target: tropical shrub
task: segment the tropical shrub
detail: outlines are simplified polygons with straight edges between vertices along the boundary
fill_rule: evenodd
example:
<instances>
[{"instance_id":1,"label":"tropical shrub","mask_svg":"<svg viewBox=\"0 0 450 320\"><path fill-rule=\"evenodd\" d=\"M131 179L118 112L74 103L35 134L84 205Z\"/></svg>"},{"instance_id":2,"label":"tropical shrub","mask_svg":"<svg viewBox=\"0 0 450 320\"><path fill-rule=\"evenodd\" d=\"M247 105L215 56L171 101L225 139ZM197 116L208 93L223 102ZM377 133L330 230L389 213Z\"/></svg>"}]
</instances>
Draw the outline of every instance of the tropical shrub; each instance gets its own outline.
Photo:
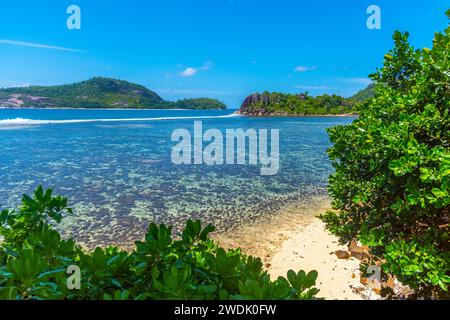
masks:
<instances>
[{"instance_id":1,"label":"tropical shrub","mask_svg":"<svg viewBox=\"0 0 450 320\"><path fill-rule=\"evenodd\" d=\"M265 300L276 299L297 300L314 298L318 291L314 286L318 275L315 271L309 273L289 271L286 279L281 277L273 281L264 269L260 259L242 254L240 250L224 250L207 237L215 228L210 225L203 229L199 221L187 221L186 227L178 238L174 239L171 228L164 225L150 225L143 241L137 242L135 250L131 252L125 252L116 247L98 248L91 252L86 252L72 240L63 240L52 224L60 222L64 215L71 213L65 197L53 197L51 189L45 191L40 186L31 197L24 195L21 207L17 210L3 210L0 215L0 299L39 300L43 299L88 300L197 299L213 300L252 299ZM73 266L78 267L81 273L79 290L70 290L68 274Z\"/></svg>"},{"instance_id":2,"label":"tropical shrub","mask_svg":"<svg viewBox=\"0 0 450 320\"><path fill-rule=\"evenodd\" d=\"M376 96L360 106L360 117L350 125L332 128L328 131L334 146L328 151L336 170L330 178L329 189L333 199L334 212L330 212L322 217L332 232L340 237L343 243L357 238L381 259L383 270L394 275L424 297L448 297L450 280L449 226L450 216L450 27L435 36L432 49L415 50L408 42L408 33L395 32L395 48L385 55L384 67L371 76L376 83Z\"/></svg>"}]
</instances>

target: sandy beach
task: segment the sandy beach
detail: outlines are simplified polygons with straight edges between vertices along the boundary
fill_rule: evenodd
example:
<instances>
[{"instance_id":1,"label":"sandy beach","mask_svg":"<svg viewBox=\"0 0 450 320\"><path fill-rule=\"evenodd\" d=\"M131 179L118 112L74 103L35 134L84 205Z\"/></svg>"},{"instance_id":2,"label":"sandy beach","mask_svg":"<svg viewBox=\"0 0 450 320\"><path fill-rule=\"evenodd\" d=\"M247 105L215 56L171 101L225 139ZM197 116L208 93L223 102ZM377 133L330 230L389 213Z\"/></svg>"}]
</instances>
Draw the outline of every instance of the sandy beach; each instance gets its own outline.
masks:
<instances>
[{"instance_id":1,"label":"sandy beach","mask_svg":"<svg viewBox=\"0 0 450 320\"><path fill-rule=\"evenodd\" d=\"M302 270L309 271L317 269L319 276L316 286L320 290L319 297L334 300L349 300L378 299L377 295L360 283L359 260L352 258L344 260L338 259L334 252L341 250L348 250L347 246L339 245L337 238L326 231L325 225L317 216L330 208L329 198L318 198L306 204L290 204L276 213L269 220L257 222L228 234L215 235L215 239L223 246L229 248L239 247L247 254L262 257L265 266L272 277L285 276L290 269L297 271Z\"/></svg>"},{"instance_id":2,"label":"sandy beach","mask_svg":"<svg viewBox=\"0 0 450 320\"><path fill-rule=\"evenodd\" d=\"M272 256L269 272L273 277L284 276L289 269L296 270L302 269L306 271L317 270L319 275L316 286L320 289L319 297L334 300L359 300L371 298L376 298L374 293L373 293L360 283L359 260L352 258L344 260L338 259L334 252L341 250L346 251L347 247L338 244L337 238L326 231L324 223L317 218L314 222L290 236L283 244L281 248Z\"/></svg>"}]
</instances>

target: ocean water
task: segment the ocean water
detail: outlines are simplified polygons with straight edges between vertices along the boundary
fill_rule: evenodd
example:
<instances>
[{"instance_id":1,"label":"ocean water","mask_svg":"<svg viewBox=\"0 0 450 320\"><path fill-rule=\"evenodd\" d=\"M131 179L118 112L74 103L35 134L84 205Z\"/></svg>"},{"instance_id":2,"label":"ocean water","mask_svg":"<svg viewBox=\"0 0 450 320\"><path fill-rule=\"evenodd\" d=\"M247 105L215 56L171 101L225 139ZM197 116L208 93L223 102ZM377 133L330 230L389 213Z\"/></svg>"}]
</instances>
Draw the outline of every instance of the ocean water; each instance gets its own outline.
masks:
<instances>
[{"instance_id":1,"label":"ocean water","mask_svg":"<svg viewBox=\"0 0 450 320\"><path fill-rule=\"evenodd\" d=\"M18 206L22 193L31 193L39 184L54 188L55 193L67 196L74 211L73 215L65 218L59 228L65 235L73 237L87 245L126 244L141 238L150 222L170 224L178 231L186 219L192 218L215 224L219 231L227 231L271 214L289 202L302 201L325 195L328 177L332 170L326 151L330 144L325 128L350 123L354 119L342 117L260 118L234 116L231 111L136 110L38 110L0 109L0 203L4 209ZM242 165L174 165L171 161L171 151L175 143L170 141L173 130L183 128L193 132L194 121L202 121L204 129L215 128L225 133L225 129L280 129L280 170L276 176L260 176L260 166Z\"/></svg>"}]
</instances>

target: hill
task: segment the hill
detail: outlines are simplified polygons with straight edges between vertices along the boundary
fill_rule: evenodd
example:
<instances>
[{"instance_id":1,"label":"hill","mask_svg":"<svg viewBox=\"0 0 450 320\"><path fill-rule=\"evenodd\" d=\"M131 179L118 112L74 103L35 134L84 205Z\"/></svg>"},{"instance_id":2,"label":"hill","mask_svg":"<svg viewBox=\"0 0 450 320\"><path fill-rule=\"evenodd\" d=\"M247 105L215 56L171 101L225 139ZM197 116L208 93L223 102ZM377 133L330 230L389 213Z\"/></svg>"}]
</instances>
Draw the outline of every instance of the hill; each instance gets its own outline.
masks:
<instances>
[{"instance_id":1,"label":"hill","mask_svg":"<svg viewBox=\"0 0 450 320\"><path fill-rule=\"evenodd\" d=\"M362 90L352 97L346 98L335 94L331 95L326 94L315 97L311 96L307 93L295 94L289 94L273 92L265 92L261 94L258 93L250 95L244 100L240 110L241 114L257 116L293 116L316 115L332 115L357 114L357 105L361 102L375 95L374 85L369 85L367 89Z\"/></svg>"},{"instance_id":2,"label":"hill","mask_svg":"<svg viewBox=\"0 0 450 320\"><path fill-rule=\"evenodd\" d=\"M187 99L174 102L166 101L154 92L141 85L136 84L121 80L101 77L97 77L86 81L72 84L52 86L34 86L19 88L14 88L0 89L0 107L35 108L122 108L145 109L153 108L156 109L171 109L175 108L186 109L227 109L224 104L216 100L203 98L199 99Z\"/></svg>"},{"instance_id":3,"label":"hill","mask_svg":"<svg viewBox=\"0 0 450 320\"><path fill-rule=\"evenodd\" d=\"M350 98L360 102L364 101L375 96L375 84L371 83L368 87L358 92L358 93Z\"/></svg>"}]
</instances>

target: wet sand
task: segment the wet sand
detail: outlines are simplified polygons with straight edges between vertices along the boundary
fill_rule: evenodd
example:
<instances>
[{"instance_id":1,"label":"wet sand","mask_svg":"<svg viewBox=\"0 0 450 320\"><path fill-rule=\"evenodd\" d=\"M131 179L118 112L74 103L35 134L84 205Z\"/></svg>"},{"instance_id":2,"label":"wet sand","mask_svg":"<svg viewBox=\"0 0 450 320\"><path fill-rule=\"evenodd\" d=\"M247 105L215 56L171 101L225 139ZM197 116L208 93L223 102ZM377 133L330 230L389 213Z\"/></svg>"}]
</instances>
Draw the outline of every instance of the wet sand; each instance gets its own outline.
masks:
<instances>
[{"instance_id":1,"label":"wet sand","mask_svg":"<svg viewBox=\"0 0 450 320\"><path fill-rule=\"evenodd\" d=\"M257 221L251 225L245 226L235 231L213 236L221 245L227 248L235 248L240 247L244 253L262 258L266 268L272 277L285 276L290 269L297 271L302 270L306 271L317 270L319 275L316 287L320 289L319 297L328 299L349 300L373 299L377 297L360 283L359 261L354 258L343 260L338 259L334 253L338 250L347 250L346 246L339 245L337 238L326 231L324 223L316 217L320 214L326 212L330 207L330 202L328 198L316 198L309 203L295 204L290 204L264 221Z\"/></svg>"},{"instance_id":2,"label":"wet sand","mask_svg":"<svg viewBox=\"0 0 450 320\"><path fill-rule=\"evenodd\" d=\"M286 277L287 272L292 269L297 272L301 270L308 272L316 269L320 275L315 286L321 291L317 296L328 299L347 300L378 299L376 295L360 283L359 260L352 258L345 260L338 259L334 253L339 250L347 250L346 246L339 245L337 237L333 236L325 228L325 224L316 217L330 209L330 199L326 197L316 197L306 202L296 202L287 204L277 211L246 224L231 231L216 233L211 237L223 247L228 249L241 248L243 253L261 258L265 268L274 279L280 276ZM134 250L134 245L130 240L124 244L118 246L125 250Z\"/></svg>"},{"instance_id":3,"label":"wet sand","mask_svg":"<svg viewBox=\"0 0 450 320\"><path fill-rule=\"evenodd\" d=\"M317 215L328 210L330 206L328 197L319 197L308 202L294 203L289 204L277 211L263 217L259 220L255 220L253 223L245 225L231 231L216 234L212 236L222 246L226 248L241 248L244 253L262 258L267 269L274 254L280 250L284 242L301 229L309 225L315 220Z\"/></svg>"}]
</instances>

